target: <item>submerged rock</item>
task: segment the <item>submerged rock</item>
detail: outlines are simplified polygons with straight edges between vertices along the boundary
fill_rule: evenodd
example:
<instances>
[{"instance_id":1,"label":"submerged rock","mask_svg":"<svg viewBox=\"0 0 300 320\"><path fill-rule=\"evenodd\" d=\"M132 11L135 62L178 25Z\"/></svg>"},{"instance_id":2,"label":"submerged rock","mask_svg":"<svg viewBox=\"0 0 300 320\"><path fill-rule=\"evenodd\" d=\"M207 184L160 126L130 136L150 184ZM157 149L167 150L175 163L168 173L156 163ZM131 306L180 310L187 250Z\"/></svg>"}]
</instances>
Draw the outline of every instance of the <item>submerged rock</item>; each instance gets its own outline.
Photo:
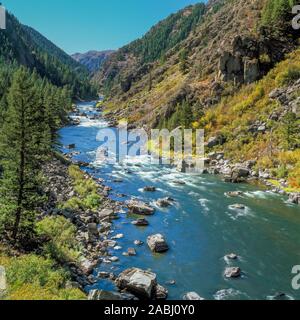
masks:
<instances>
[{"instance_id":1,"label":"submerged rock","mask_svg":"<svg viewBox=\"0 0 300 320\"><path fill-rule=\"evenodd\" d=\"M224 274L225 278L239 278L241 275L241 269L238 267L229 267L231 268L226 268Z\"/></svg>"},{"instance_id":2,"label":"submerged rock","mask_svg":"<svg viewBox=\"0 0 300 320\"><path fill-rule=\"evenodd\" d=\"M187 293L183 296L184 301L185 300L204 300L204 298L203 298L198 294L195 292L189 292Z\"/></svg>"},{"instance_id":3,"label":"submerged rock","mask_svg":"<svg viewBox=\"0 0 300 320\"><path fill-rule=\"evenodd\" d=\"M173 204L170 202L174 200L169 198L164 198L162 199L158 199L156 203L159 207L165 208L170 206Z\"/></svg>"},{"instance_id":4,"label":"submerged rock","mask_svg":"<svg viewBox=\"0 0 300 320\"><path fill-rule=\"evenodd\" d=\"M165 252L169 250L169 247L164 237L160 234L156 234L156 235L149 236L147 239L147 243L152 252L160 253Z\"/></svg>"},{"instance_id":5,"label":"submerged rock","mask_svg":"<svg viewBox=\"0 0 300 320\"><path fill-rule=\"evenodd\" d=\"M224 257L231 260L235 260L238 259L238 255L234 254L235 253L232 253L228 254Z\"/></svg>"},{"instance_id":6,"label":"submerged rock","mask_svg":"<svg viewBox=\"0 0 300 320\"><path fill-rule=\"evenodd\" d=\"M234 205L230 205L229 208L235 210L245 210L246 209L245 205L239 204L232 204Z\"/></svg>"}]
</instances>

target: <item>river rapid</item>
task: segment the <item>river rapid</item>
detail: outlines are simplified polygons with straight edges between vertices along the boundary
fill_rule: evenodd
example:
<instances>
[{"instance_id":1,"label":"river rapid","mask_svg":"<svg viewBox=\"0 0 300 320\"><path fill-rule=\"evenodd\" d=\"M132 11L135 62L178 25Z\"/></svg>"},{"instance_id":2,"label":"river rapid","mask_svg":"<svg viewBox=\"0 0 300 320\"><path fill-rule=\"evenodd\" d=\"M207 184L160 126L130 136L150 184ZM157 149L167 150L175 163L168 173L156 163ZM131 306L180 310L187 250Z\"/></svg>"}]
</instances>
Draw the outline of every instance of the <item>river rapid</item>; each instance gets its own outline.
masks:
<instances>
[{"instance_id":1,"label":"river rapid","mask_svg":"<svg viewBox=\"0 0 300 320\"><path fill-rule=\"evenodd\" d=\"M147 157L138 157L129 159L122 164L95 163L96 151L100 144L96 139L99 129L107 126L106 121L101 119L92 120L86 117L79 117L81 123L77 126L71 126L61 129L60 133L62 145L76 144L76 151L81 153L73 158L93 164L92 168L83 168L92 175L104 180L105 185L112 187L111 198L122 202L134 198L150 203L156 210L155 215L146 218L151 224L146 227L135 227L131 222L137 218L125 212L118 213L120 218L113 223L112 235L121 234L125 236L118 240L118 250L111 248L111 254L119 258L119 262L108 264L101 263L94 271L95 277L100 270L117 274L130 267L139 267L143 269L150 269L157 274L159 283L168 288L170 299L182 299L186 292L194 291L206 299L234 299L272 299L280 293L285 293L284 299L300 299L300 291L292 289L292 269L294 265L300 265L300 211L299 206L287 203L287 199L281 196L248 184L232 184L223 182L220 177L208 175L197 176L179 173L174 168L152 165ZM136 239L146 242L147 236L161 232L166 238L171 250L163 254L153 254L146 244L138 247L133 244ZM242 277L238 279L225 279L223 275L225 268L230 266L239 266L242 271ZM112 281L100 279L95 285L86 288L87 291L94 289L116 290ZM156 206L155 200L169 196L176 200L171 207L163 209ZM95 102L78 104L79 110L90 116L95 115ZM237 198L226 197L225 193L230 191L242 191L243 195ZM137 255L132 257L122 255L128 248L136 248ZM144 186L156 186L157 192L143 192ZM238 260L230 260L223 257L232 252L238 255ZM235 203L244 204L245 210L233 209L229 207ZM174 180L184 181L184 185L173 184ZM71 152L66 149L62 148L63 152Z\"/></svg>"}]
</instances>

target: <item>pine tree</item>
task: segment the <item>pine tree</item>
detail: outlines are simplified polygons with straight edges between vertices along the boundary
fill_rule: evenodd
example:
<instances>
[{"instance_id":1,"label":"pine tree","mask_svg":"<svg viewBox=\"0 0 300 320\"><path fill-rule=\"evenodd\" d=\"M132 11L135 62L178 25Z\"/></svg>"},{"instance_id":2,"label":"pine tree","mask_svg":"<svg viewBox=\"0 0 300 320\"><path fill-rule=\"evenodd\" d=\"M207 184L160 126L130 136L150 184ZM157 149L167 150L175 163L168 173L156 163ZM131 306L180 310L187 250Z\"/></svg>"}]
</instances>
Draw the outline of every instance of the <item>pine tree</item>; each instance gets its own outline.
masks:
<instances>
[{"instance_id":1,"label":"pine tree","mask_svg":"<svg viewBox=\"0 0 300 320\"><path fill-rule=\"evenodd\" d=\"M45 136L45 123L43 120L43 115L41 95L41 88L38 89L37 78L36 74L31 75L23 66L14 75L8 98L8 109L6 115L6 120L2 128L0 139L1 162L4 172L1 178L0 193L1 202L0 217L1 232L5 232L15 240L19 239L21 241L25 240L32 235L34 228L34 212L41 199L40 192L40 181L39 176L41 163L45 158L48 140Z\"/></svg>"}]
</instances>

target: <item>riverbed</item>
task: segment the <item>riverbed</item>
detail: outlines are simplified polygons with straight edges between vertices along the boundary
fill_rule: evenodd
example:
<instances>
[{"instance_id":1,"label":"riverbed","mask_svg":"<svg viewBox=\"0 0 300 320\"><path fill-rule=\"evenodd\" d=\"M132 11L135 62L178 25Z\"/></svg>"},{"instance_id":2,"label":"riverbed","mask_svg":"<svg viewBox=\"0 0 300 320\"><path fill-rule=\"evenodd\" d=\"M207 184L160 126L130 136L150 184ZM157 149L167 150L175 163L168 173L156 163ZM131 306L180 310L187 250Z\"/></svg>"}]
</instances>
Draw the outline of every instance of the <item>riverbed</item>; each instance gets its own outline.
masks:
<instances>
[{"instance_id":1,"label":"riverbed","mask_svg":"<svg viewBox=\"0 0 300 320\"><path fill-rule=\"evenodd\" d=\"M186 292L194 291L206 299L272 299L280 293L285 293L284 299L300 299L300 292L293 289L291 284L293 276L291 272L294 265L300 265L300 211L299 206L288 203L285 197L248 184L232 184L223 182L220 177L209 175L195 176L177 172L174 168L159 166L151 164L148 157L140 157L132 158L122 164L95 163L96 151L100 144L96 139L99 129L107 126L105 119L91 119L79 116L80 124L63 128L60 132L62 145L77 144L74 151L81 152L73 158L91 163L93 168L84 168L93 176L104 180L105 185L112 187L111 198L122 202L134 198L150 203L156 210L155 215L146 218L151 224L146 227L138 227L131 224L136 217L128 215L125 210L119 213L119 219L114 221L112 235L122 234L125 236L118 240L118 250L111 249L111 254L119 258L119 262L99 265L94 272L95 277L100 270L117 274L130 267L139 267L143 269L150 269L157 274L159 283L169 290L169 299L181 299ZM166 238L171 250L163 254L153 254L146 245L134 246L134 240L140 240L146 243L147 236L161 232ZM230 266L239 266L242 271L242 277L238 279L225 279L223 275L225 268ZM113 281L99 279L95 285L86 288L87 291L96 288L115 290ZM172 196L175 201L171 207L162 209L156 206L156 199ZM79 109L91 117L95 112L95 103L79 103ZM242 196L235 198L226 197L225 192L242 191ZM136 248L137 256L123 256L129 248ZM224 259L225 254L236 253L239 260ZM156 186L157 192L143 192L145 186ZM244 210L233 209L229 206L238 203L244 205ZM175 180L183 181L184 185L174 184Z\"/></svg>"}]
</instances>

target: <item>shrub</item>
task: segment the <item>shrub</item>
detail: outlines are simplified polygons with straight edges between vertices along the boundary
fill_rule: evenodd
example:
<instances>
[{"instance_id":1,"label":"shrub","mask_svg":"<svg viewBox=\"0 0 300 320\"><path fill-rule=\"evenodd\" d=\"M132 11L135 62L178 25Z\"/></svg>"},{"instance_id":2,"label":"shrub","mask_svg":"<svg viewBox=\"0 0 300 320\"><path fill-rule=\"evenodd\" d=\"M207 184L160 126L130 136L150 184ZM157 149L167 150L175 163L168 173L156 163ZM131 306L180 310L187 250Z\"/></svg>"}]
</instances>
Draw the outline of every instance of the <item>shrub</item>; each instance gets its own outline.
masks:
<instances>
[{"instance_id":1,"label":"shrub","mask_svg":"<svg viewBox=\"0 0 300 320\"><path fill-rule=\"evenodd\" d=\"M48 217L37 223L37 231L39 235L48 238L48 242L44 246L45 253L49 255L54 259L62 263L66 262L75 261L80 254L80 248L78 243L75 238L76 233L76 229L74 225L69 221L63 217Z\"/></svg>"},{"instance_id":2,"label":"shrub","mask_svg":"<svg viewBox=\"0 0 300 320\"><path fill-rule=\"evenodd\" d=\"M41 257L33 254L20 256L21 257L10 257L6 256L2 253L0 253L0 264L5 266L6 270L8 289L7 296L4 298L11 300L73 300L86 299L85 294L78 289L65 289L64 286L69 277L68 273L62 269L57 267L52 260Z\"/></svg>"},{"instance_id":3,"label":"shrub","mask_svg":"<svg viewBox=\"0 0 300 320\"><path fill-rule=\"evenodd\" d=\"M73 197L61 206L65 209L76 210L82 209L80 210L97 210L101 202L101 197L98 193L98 187L96 183L91 179L86 177L83 171L82 172L78 166L71 165L69 168L69 175L73 180L74 188L78 196Z\"/></svg>"}]
</instances>

